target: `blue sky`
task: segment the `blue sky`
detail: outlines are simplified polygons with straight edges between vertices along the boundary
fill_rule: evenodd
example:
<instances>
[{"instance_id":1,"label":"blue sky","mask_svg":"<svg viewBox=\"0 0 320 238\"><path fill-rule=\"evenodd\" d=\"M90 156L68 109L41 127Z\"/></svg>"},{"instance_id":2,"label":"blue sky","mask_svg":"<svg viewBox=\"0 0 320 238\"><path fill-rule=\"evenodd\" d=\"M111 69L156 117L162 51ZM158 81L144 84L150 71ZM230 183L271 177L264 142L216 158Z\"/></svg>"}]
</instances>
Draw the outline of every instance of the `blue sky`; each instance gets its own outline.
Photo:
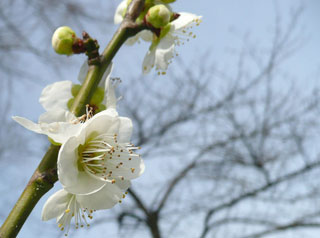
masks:
<instances>
[{"instance_id":1,"label":"blue sky","mask_svg":"<svg viewBox=\"0 0 320 238\"><path fill-rule=\"evenodd\" d=\"M185 0L179 0L173 6L174 10L190 12L203 16L203 22L194 31L198 37L184 46L178 48L179 56L187 62L215 61L223 68L234 70L235 59L232 54L233 49L238 49L242 47L244 37L257 44L268 47L269 43L272 38L272 30L275 24L276 10L278 11L284 26L287 24L289 15L291 10L300 6L304 8L302 14L298 32L303 44L294 56L285 65L286 69L297 83L308 89L316 85L320 75L320 32L319 28L320 16L320 1L316 0L303 1L291 0L272 1L266 0L227 0L223 1L213 0L201 0L197 1ZM15 86L15 99L12 110L12 115L20 115L35 120L44 111L38 103L38 98L45 83L44 82L37 84L31 83ZM124 46L114 60L115 64L114 76L125 80L130 74L141 74L141 66L143 58L148 46L147 44L140 44L136 48ZM57 80L71 80L76 81L77 70L84 58L80 56L72 67L68 65L74 63L74 57L67 58L60 78L46 70L41 73L48 78L48 83ZM106 35L98 29L90 29L90 33L97 37L103 47L111 37L111 31ZM32 237L34 226L42 223L31 224L31 220L22 230L21 237ZM46 195L37 206L32 215L33 219L40 219L41 208L48 195ZM86 232L79 232L72 237L85 237L89 234L98 237L99 229ZM35 160L26 170L25 179L29 177L37 164ZM25 181L19 180L16 185L22 190ZM19 191L14 191L11 204L13 205ZM201 57L206 51L210 51L210 57L205 59ZM173 63L168 70L177 70L177 64ZM165 76L160 78L164 83L170 79ZM151 80L151 75L147 75L142 80ZM57 237L54 232L51 237ZM19 67L27 67L25 64ZM279 85L284 85L280 81ZM32 61L29 66L32 67ZM54 224L53 220L50 226Z\"/></svg>"}]
</instances>

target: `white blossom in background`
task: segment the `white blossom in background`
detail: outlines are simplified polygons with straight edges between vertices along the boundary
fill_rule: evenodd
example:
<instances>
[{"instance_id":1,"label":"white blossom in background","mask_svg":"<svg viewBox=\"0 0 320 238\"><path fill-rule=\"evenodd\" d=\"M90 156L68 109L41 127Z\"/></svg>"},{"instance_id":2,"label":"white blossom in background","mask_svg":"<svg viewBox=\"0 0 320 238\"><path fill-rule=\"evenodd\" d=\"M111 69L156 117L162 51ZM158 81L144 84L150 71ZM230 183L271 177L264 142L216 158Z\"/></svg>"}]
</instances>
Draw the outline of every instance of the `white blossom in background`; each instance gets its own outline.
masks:
<instances>
[{"instance_id":1,"label":"white blossom in background","mask_svg":"<svg viewBox=\"0 0 320 238\"><path fill-rule=\"evenodd\" d=\"M154 66L158 70L159 70L158 74L160 74L160 69L164 75L165 71L170 63L172 58L177 54L175 50L175 46L178 46L189 40L191 38L197 37L191 32L191 28L200 24L202 17L194 14L182 12L183 13L178 13L178 18L169 23L165 27L161 28L160 35L156 37L154 37L151 45L144 59L143 64L143 71L146 75Z\"/></svg>"},{"instance_id":2,"label":"white blossom in background","mask_svg":"<svg viewBox=\"0 0 320 238\"><path fill-rule=\"evenodd\" d=\"M106 182L110 182L116 184L118 180L127 181L138 177L144 172L144 164L139 154L133 151L139 148L132 145L130 141L132 130L132 123L129 118L119 117L115 109L110 108L97 114L87 121L81 129L81 132L77 135L69 138L62 146L59 152L58 159L58 174L59 180L66 191L75 194L88 194L93 193L99 190L104 186Z\"/></svg>"},{"instance_id":3,"label":"white blossom in background","mask_svg":"<svg viewBox=\"0 0 320 238\"><path fill-rule=\"evenodd\" d=\"M183 44L191 38L197 37L191 32L191 28L200 24L202 17L194 14L182 12L177 14L172 13L172 9L168 4L174 2L173 0L153 0L155 1L150 0L145 2L145 7L143 13L143 17L139 16L139 18L143 19L149 28L148 30L143 30L134 36L129 38L126 42L127 44L132 45L141 39L145 41L151 41L151 45L144 59L142 68L145 75L154 67L155 67L159 75L164 74L174 56L178 55L175 49L175 46ZM123 0L117 7L114 18L114 24L120 24L123 20L130 0ZM167 14L171 14L171 20L167 25L152 24L152 22L148 22L148 17L153 20L153 23L161 23L162 18L167 18L165 11L167 8ZM159 8L155 11L153 10ZM176 15L176 17L172 16Z\"/></svg>"},{"instance_id":4,"label":"white blossom in background","mask_svg":"<svg viewBox=\"0 0 320 238\"><path fill-rule=\"evenodd\" d=\"M153 34L151 31L147 30L143 30L134 36L129 38L126 42L126 44L131 45L132 45L137 42L140 42L140 39L145 40L143 41L151 42L153 38ZM128 1L127 0L123 0L118 6L115 13L114 18L114 24L120 24L123 20L127 9L128 3ZM152 2L151 6L154 5Z\"/></svg>"},{"instance_id":5,"label":"white blossom in background","mask_svg":"<svg viewBox=\"0 0 320 238\"><path fill-rule=\"evenodd\" d=\"M76 229L80 227L89 226L89 220L93 218L92 213L97 210L109 209L118 203L120 203L125 197L126 191L130 185L130 181L122 181L120 180L115 183L106 182L104 186L98 191L89 195L77 195L69 193L66 190L62 189L58 191L48 198L42 210L42 220L45 221L55 218L59 228L63 231L65 231L65 235L67 235L69 231L71 220L74 219L75 227Z\"/></svg>"}]
</instances>

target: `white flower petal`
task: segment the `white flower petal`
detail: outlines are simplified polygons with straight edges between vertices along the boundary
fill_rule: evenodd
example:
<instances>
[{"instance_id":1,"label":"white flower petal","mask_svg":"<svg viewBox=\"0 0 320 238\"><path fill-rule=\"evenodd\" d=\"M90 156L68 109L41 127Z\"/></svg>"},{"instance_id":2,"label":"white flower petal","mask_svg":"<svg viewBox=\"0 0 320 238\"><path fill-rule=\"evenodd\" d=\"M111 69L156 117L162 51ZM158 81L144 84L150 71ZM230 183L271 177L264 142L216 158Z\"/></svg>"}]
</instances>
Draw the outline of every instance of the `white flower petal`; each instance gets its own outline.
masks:
<instances>
[{"instance_id":1,"label":"white flower petal","mask_svg":"<svg viewBox=\"0 0 320 238\"><path fill-rule=\"evenodd\" d=\"M140 38L143 40L149 42L147 41L152 41L153 37L153 33L151 31L147 30L142 30L142 31L138 33L134 36L129 38L125 43L128 45L132 45L137 42Z\"/></svg>"},{"instance_id":2,"label":"white flower petal","mask_svg":"<svg viewBox=\"0 0 320 238\"><path fill-rule=\"evenodd\" d=\"M78 151L79 142L77 138L78 137L71 137L60 149L58 157L58 175L59 179L63 186L66 186L70 184L74 184L76 183L75 179L77 176L79 172L78 171L78 163L77 165Z\"/></svg>"},{"instance_id":3,"label":"white flower petal","mask_svg":"<svg viewBox=\"0 0 320 238\"><path fill-rule=\"evenodd\" d=\"M145 74L149 73L152 67L154 67L155 61L155 49L151 49L153 50L149 50L146 55L143 62L143 73Z\"/></svg>"},{"instance_id":4,"label":"white flower petal","mask_svg":"<svg viewBox=\"0 0 320 238\"><path fill-rule=\"evenodd\" d=\"M76 118L71 112L61 109L57 109L55 110L51 110L44 113L40 115L39 119L39 123L45 123L62 122L71 122L77 119Z\"/></svg>"},{"instance_id":5,"label":"white flower petal","mask_svg":"<svg viewBox=\"0 0 320 238\"><path fill-rule=\"evenodd\" d=\"M131 37L126 40L125 44L131 46L135 44L139 39L140 37L139 38L139 33L137 33L137 34Z\"/></svg>"},{"instance_id":6,"label":"white flower petal","mask_svg":"<svg viewBox=\"0 0 320 238\"><path fill-rule=\"evenodd\" d=\"M130 180L125 180L117 179L115 184L124 192L131 186L131 184Z\"/></svg>"},{"instance_id":7,"label":"white flower petal","mask_svg":"<svg viewBox=\"0 0 320 238\"><path fill-rule=\"evenodd\" d=\"M41 216L43 221L45 221L61 216L64 212L67 207L68 204L72 195L65 191L65 190L62 189L50 196L44 205L42 210L42 214Z\"/></svg>"},{"instance_id":8,"label":"white flower petal","mask_svg":"<svg viewBox=\"0 0 320 238\"><path fill-rule=\"evenodd\" d=\"M123 190L125 190L130 186L130 182L128 181L123 181L121 182L117 180L114 184L107 182L103 188L97 192L89 195L77 195L77 201L82 204L82 206L87 208L96 210L107 209L111 208L119 202L123 197ZM121 188L118 184L120 185L121 183Z\"/></svg>"},{"instance_id":9,"label":"white flower petal","mask_svg":"<svg viewBox=\"0 0 320 238\"><path fill-rule=\"evenodd\" d=\"M96 116L101 115L107 115L111 117L116 117L118 116L118 112L113 108L109 108L97 114L96 115Z\"/></svg>"},{"instance_id":10,"label":"white flower petal","mask_svg":"<svg viewBox=\"0 0 320 238\"><path fill-rule=\"evenodd\" d=\"M11 118L14 120L22 126L29 130L34 131L32 132L40 133L41 135L42 131L39 124L37 124L27 119L22 117L15 116Z\"/></svg>"},{"instance_id":11,"label":"white flower petal","mask_svg":"<svg viewBox=\"0 0 320 238\"><path fill-rule=\"evenodd\" d=\"M86 60L85 60L80 69L78 76L78 81L82 84L84 81L86 77L87 73L89 69L88 61Z\"/></svg>"},{"instance_id":12,"label":"white flower petal","mask_svg":"<svg viewBox=\"0 0 320 238\"><path fill-rule=\"evenodd\" d=\"M110 62L109 66L108 67L104 73L101 80L99 84L99 87L104 87L106 90L107 83L105 82L110 81L110 77L113 70L113 62Z\"/></svg>"},{"instance_id":13,"label":"white flower petal","mask_svg":"<svg viewBox=\"0 0 320 238\"><path fill-rule=\"evenodd\" d=\"M84 172L80 172L76 175L78 176L73 178L77 181L72 185L68 186L64 186L64 189L71 193L79 195L86 195L94 193L98 191L104 186L105 182L101 180L95 179L97 178L92 178L91 176Z\"/></svg>"},{"instance_id":14,"label":"white flower petal","mask_svg":"<svg viewBox=\"0 0 320 238\"><path fill-rule=\"evenodd\" d=\"M43 131L42 134L45 134L57 143L63 144L64 143L71 137L79 134L83 125L84 124L78 123L79 124L74 124L67 122L58 122L54 123L46 124L41 122L40 126Z\"/></svg>"},{"instance_id":15,"label":"white flower petal","mask_svg":"<svg viewBox=\"0 0 320 238\"><path fill-rule=\"evenodd\" d=\"M84 135L82 135L86 138L88 138L94 132L96 132L104 134L108 134L113 135L117 133L120 125L120 121L115 110L111 108L103 111L97 114L86 123L85 122L85 127L83 131Z\"/></svg>"},{"instance_id":16,"label":"white flower petal","mask_svg":"<svg viewBox=\"0 0 320 238\"><path fill-rule=\"evenodd\" d=\"M139 167L139 171L138 172L139 176L143 174L145 169L145 165L143 160L141 158L141 162Z\"/></svg>"},{"instance_id":17,"label":"white flower petal","mask_svg":"<svg viewBox=\"0 0 320 238\"><path fill-rule=\"evenodd\" d=\"M116 109L117 100L115 92L115 87L109 77L106 82L106 86L105 93L106 91L105 100L105 104L107 109L112 109L110 108Z\"/></svg>"},{"instance_id":18,"label":"white flower petal","mask_svg":"<svg viewBox=\"0 0 320 238\"><path fill-rule=\"evenodd\" d=\"M138 33L139 35L143 40L149 42L147 41L152 41L153 39L153 33L151 31L147 30L144 30Z\"/></svg>"},{"instance_id":19,"label":"white flower petal","mask_svg":"<svg viewBox=\"0 0 320 238\"><path fill-rule=\"evenodd\" d=\"M118 6L115 13L114 20L114 24L120 24L122 22L123 18L124 11L127 9L127 0L123 0Z\"/></svg>"},{"instance_id":20,"label":"white flower petal","mask_svg":"<svg viewBox=\"0 0 320 238\"><path fill-rule=\"evenodd\" d=\"M131 160L129 160L126 158L121 158L117 159L117 162L123 162L123 165L117 169L114 169L112 175L114 177L124 178L125 180L129 180L137 178L143 173L145 168L144 163L140 156L132 156Z\"/></svg>"},{"instance_id":21,"label":"white flower petal","mask_svg":"<svg viewBox=\"0 0 320 238\"><path fill-rule=\"evenodd\" d=\"M167 37L162 38L159 43L156 49L155 58L155 64L158 69L165 70L167 69L169 62L173 57L174 55L174 47L175 47L173 38L169 36L165 36Z\"/></svg>"},{"instance_id":22,"label":"white flower petal","mask_svg":"<svg viewBox=\"0 0 320 238\"><path fill-rule=\"evenodd\" d=\"M52 139L55 143L61 144L63 143L71 137L77 135L80 131L80 130L83 125L79 123L80 124L74 124L67 122L55 122L49 123L41 122L37 124L25 118L19 117L13 117L13 121L14 120L21 125L27 129L37 133L46 135ZM43 119L50 121L51 120L49 115L45 115ZM48 114L53 113L51 112L47 112Z\"/></svg>"},{"instance_id":23,"label":"white flower petal","mask_svg":"<svg viewBox=\"0 0 320 238\"><path fill-rule=\"evenodd\" d=\"M43 89L42 93L39 100L40 103L46 111L47 111L59 108L60 109L68 110L67 104L68 102L72 97L71 88L72 90L72 82L70 81L60 81L62 82L57 82L49 85Z\"/></svg>"},{"instance_id":24,"label":"white flower petal","mask_svg":"<svg viewBox=\"0 0 320 238\"><path fill-rule=\"evenodd\" d=\"M173 27L171 27L170 32L175 31L187 26L197 19L201 19L202 17L203 16L198 16L194 14L191 13L181 12L179 17L175 20L170 23Z\"/></svg>"},{"instance_id":25,"label":"white flower petal","mask_svg":"<svg viewBox=\"0 0 320 238\"><path fill-rule=\"evenodd\" d=\"M111 63L108 68L107 71L109 70L109 74L107 76L105 80L105 93L104 102L105 104L107 109L109 108L116 109L116 105L117 101L115 93L115 87L110 78L110 75L113 69L113 63Z\"/></svg>"},{"instance_id":26,"label":"white flower petal","mask_svg":"<svg viewBox=\"0 0 320 238\"><path fill-rule=\"evenodd\" d=\"M119 131L118 140L119 143L129 143L131 138L132 132L133 127L131 119L130 119L126 117L119 117L120 121Z\"/></svg>"}]
</instances>

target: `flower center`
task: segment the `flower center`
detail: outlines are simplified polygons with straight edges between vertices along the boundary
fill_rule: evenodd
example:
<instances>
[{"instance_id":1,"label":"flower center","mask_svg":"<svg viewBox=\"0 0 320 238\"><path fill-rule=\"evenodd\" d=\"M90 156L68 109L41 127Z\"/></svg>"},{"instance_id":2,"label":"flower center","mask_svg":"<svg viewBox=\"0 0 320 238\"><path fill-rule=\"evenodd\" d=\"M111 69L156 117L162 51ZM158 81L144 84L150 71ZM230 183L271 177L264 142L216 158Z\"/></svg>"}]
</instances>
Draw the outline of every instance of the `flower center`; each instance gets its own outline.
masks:
<instances>
[{"instance_id":1,"label":"flower center","mask_svg":"<svg viewBox=\"0 0 320 238\"><path fill-rule=\"evenodd\" d=\"M135 173L135 168L131 166L130 160L141 156L132 151L138 148L129 143L119 143L116 135L105 134L101 134L88 141L80 152L80 165L85 172L94 177L101 180L109 180L113 183L115 183L117 177L122 180L126 179L126 175L128 172Z\"/></svg>"}]
</instances>

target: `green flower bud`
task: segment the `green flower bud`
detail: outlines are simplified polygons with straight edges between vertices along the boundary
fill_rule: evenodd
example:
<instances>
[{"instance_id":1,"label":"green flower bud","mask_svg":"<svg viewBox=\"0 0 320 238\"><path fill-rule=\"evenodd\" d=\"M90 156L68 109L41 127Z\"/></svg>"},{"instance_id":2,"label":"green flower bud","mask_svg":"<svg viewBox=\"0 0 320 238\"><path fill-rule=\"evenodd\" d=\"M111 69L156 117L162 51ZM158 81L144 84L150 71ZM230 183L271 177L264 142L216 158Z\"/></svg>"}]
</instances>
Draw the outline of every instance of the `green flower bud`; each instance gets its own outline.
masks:
<instances>
[{"instance_id":1,"label":"green flower bud","mask_svg":"<svg viewBox=\"0 0 320 238\"><path fill-rule=\"evenodd\" d=\"M161 4L160 5L156 5L150 8L147 13L146 18L147 23L151 24L152 26L156 28L160 28L166 26L170 21L170 20L172 13L165 5Z\"/></svg>"},{"instance_id":2,"label":"green flower bud","mask_svg":"<svg viewBox=\"0 0 320 238\"><path fill-rule=\"evenodd\" d=\"M70 98L68 102L67 101L67 106L69 110L70 112L72 107L72 106L74 102L75 98Z\"/></svg>"},{"instance_id":3,"label":"green flower bud","mask_svg":"<svg viewBox=\"0 0 320 238\"><path fill-rule=\"evenodd\" d=\"M99 87L98 87L94 93L91 99L90 104L97 105L97 106L103 101L105 92L104 89L105 88Z\"/></svg>"},{"instance_id":4,"label":"green flower bud","mask_svg":"<svg viewBox=\"0 0 320 238\"><path fill-rule=\"evenodd\" d=\"M72 84L71 92L73 97L76 97L80 90L81 86L80 84L74 84L73 86Z\"/></svg>"},{"instance_id":5,"label":"green flower bud","mask_svg":"<svg viewBox=\"0 0 320 238\"><path fill-rule=\"evenodd\" d=\"M56 53L60 54L69 55L73 54L72 46L77 39L77 37L75 33L70 27L66 26L62 26L62 27L57 28L52 37L52 46Z\"/></svg>"}]
</instances>

